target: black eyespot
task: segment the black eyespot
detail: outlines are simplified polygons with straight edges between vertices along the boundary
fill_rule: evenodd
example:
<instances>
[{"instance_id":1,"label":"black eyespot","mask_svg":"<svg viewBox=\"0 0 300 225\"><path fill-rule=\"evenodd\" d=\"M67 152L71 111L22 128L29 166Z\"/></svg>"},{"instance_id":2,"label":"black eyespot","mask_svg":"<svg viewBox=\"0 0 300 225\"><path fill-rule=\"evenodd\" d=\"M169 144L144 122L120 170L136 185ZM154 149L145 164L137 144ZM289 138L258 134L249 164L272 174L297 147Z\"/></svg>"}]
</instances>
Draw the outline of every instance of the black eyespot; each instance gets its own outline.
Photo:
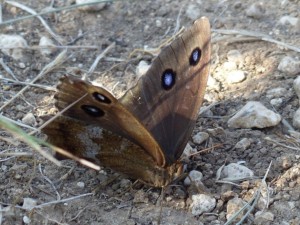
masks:
<instances>
[{"instance_id":1,"label":"black eyespot","mask_svg":"<svg viewBox=\"0 0 300 225\"><path fill-rule=\"evenodd\" d=\"M111 100L102 94L98 93L99 92L95 92L92 94L95 99L100 102L110 104L111 102Z\"/></svg>"},{"instance_id":2,"label":"black eyespot","mask_svg":"<svg viewBox=\"0 0 300 225\"><path fill-rule=\"evenodd\" d=\"M171 69L167 69L167 71L166 69L162 75L161 80L162 87L166 90L170 90L174 85L176 81L176 73Z\"/></svg>"},{"instance_id":3,"label":"black eyespot","mask_svg":"<svg viewBox=\"0 0 300 225\"><path fill-rule=\"evenodd\" d=\"M84 112L91 116L96 117L101 117L105 115L104 111L100 109L97 107L90 105L82 105L81 108Z\"/></svg>"},{"instance_id":4,"label":"black eyespot","mask_svg":"<svg viewBox=\"0 0 300 225\"><path fill-rule=\"evenodd\" d=\"M194 49L191 54L189 60L190 65L193 66L197 65L200 60L201 56L201 51L199 47L198 47Z\"/></svg>"}]
</instances>

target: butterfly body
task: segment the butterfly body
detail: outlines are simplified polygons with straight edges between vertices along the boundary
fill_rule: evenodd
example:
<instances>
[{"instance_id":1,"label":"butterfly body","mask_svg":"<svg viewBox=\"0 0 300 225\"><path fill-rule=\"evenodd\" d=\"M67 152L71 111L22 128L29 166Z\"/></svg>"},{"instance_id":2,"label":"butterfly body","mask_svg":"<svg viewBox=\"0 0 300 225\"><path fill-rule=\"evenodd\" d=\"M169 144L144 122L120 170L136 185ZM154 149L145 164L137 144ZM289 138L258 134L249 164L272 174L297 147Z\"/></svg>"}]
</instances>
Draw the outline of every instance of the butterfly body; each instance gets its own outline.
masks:
<instances>
[{"instance_id":1,"label":"butterfly body","mask_svg":"<svg viewBox=\"0 0 300 225\"><path fill-rule=\"evenodd\" d=\"M65 110L62 115L44 128L44 132L49 136L49 142L68 151L77 156L107 167L156 187L166 186L182 173L182 165L178 160L193 130L203 98L208 77L210 60L210 32L209 21L205 18L201 18L179 38L163 49L159 55L153 62L148 72L140 78L136 85L127 91L122 98L117 99L106 90L76 78L66 76L62 78L55 96L56 100L56 106L60 111Z\"/></svg>"}]
</instances>

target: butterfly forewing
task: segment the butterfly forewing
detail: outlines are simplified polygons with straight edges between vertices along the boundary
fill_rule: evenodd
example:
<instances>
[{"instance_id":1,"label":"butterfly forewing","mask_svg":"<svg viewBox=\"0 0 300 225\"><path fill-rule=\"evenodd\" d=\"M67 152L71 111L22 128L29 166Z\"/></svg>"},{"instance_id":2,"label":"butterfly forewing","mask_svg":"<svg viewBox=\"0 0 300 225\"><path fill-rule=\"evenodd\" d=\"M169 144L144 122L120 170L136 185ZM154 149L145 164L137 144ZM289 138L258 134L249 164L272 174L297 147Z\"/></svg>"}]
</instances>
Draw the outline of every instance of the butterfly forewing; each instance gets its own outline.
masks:
<instances>
[{"instance_id":1,"label":"butterfly forewing","mask_svg":"<svg viewBox=\"0 0 300 225\"><path fill-rule=\"evenodd\" d=\"M167 163L171 164L179 158L192 132L202 102L209 73L210 53L210 28L209 21L205 18L201 18L195 22L193 26L171 44L162 50L158 57L154 60L149 70L138 82L136 86L126 92L126 93L120 100L128 110L132 112L145 126L152 134L161 147L166 157Z\"/></svg>"}]
</instances>

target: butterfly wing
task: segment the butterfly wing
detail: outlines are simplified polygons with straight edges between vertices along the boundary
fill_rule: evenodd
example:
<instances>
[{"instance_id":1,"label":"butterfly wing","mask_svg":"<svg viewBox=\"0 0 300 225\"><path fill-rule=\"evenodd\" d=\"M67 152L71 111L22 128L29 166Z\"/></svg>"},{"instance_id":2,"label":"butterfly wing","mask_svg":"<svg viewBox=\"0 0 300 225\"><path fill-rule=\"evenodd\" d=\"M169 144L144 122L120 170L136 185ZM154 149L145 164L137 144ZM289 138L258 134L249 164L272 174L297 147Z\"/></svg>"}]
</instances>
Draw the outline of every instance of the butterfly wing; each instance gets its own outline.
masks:
<instances>
[{"instance_id":1,"label":"butterfly wing","mask_svg":"<svg viewBox=\"0 0 300 225\"><path fill-rule=\"evenodd\" d=\"M210 25L207 18L201 18L195 22L193 26L189 29L180 37L174 41L169 46L165 47L154 61L146 74L142 76L136 85L131 89L127 91L120 101L150 132L160 146L166 156L167 164L171 164L179 158L193 130L198 114L199 109L202 103L209 73L210 57Z\"/></svg>"},{"instance_id":2,"label":"butterfly wing","mask_svg":"<svg viewBox=\"0 0 300 225\"><path fill-rule=\"evenodd\" d=\"M56 100L56 107L61 111L64 116L76 119L95 126L99 126L103 128L116 133L132 141L143 148L156 162L160 166L165 166L165 158L158 144L152 136L132 113L127 110L116 98L103 88L95 86L89 83L76 78L65 76L60 80L60 84L57 86L58 91L55 96ZM47 134L54 135L49 130L52 126L46 126L43 131ZM69 128L69 133L72 137L72 129Z\"/></svg>"}]
</instances>

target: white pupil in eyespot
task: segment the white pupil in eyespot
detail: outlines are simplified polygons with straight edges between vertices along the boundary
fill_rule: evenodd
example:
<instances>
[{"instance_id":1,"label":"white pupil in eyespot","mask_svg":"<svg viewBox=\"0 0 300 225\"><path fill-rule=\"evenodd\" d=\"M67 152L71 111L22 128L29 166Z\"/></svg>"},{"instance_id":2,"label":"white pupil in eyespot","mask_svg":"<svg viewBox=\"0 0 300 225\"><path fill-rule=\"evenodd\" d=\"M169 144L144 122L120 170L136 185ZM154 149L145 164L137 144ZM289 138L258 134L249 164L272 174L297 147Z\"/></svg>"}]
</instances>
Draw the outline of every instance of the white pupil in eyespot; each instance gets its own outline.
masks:
<instances>
[{"instance_id":1,"label":"white pupil in eyespot","mask_svg":"<svg viewBox=\"0 0 300 225\"><path fill-rule=\"evenodd\" d=\"M95 113L99 111L95 108L91 107L89 107L89 109L91 112L95 112Z\"/></svg>"},{"instance_id":2,"label":"white pupil in eyespot","mask_svg":"<svg viewBox=\"0 0 300 225\"><path fill-rule=\"evenodd\" d=\"M164 82L166 86L170 86L172 83L173 79L171 74L170 73L166 73L168 74L165 74Z\"/></svg>"},{"instance_id":3,"label":"white pupil in eyespot","mask_svg":"<svg viewBox=\"0 0 300 225\"><path fill-rule=\"evenodd\" d=\"M105 99L103 95L99 94L98 93L98 98L102 101L106 100Z\"/></svg>"},{"instance_id":4,"label":"white pupil in eyespot","mask_svg":"<svg viewBox=\"0 0 300 225\"><path fill-rule=\"evenodd\" d=\"M193 52L193 60L196 62L199 56L199 52L197 50Z\"/></svg>"}]
</instances>

